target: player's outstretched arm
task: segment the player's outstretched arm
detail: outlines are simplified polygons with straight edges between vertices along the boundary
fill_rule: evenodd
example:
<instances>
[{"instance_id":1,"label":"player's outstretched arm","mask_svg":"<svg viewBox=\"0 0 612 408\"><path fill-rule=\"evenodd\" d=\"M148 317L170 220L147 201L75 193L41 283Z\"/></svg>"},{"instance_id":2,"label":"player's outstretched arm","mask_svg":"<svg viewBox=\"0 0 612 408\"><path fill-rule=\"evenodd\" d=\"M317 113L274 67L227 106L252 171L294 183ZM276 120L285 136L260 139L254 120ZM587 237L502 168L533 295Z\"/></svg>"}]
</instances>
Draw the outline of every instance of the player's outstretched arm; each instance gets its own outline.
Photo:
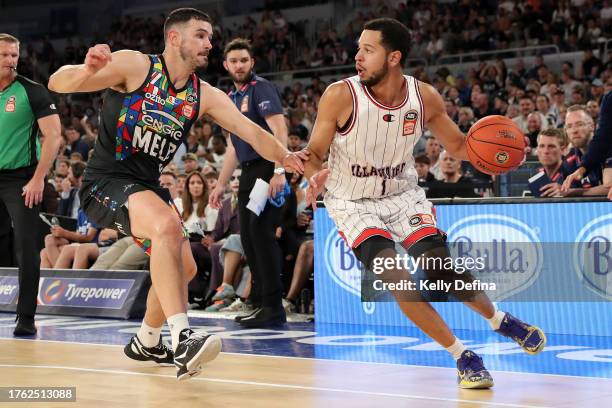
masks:
<instances>
[{"instance_id":1,"label":"player's outstretched arm","mask_svg":"<svg viewBox=\"0 0 612 408\"><path fill-rule=\"evenodd\" d=\"M124 50L111 53L109 46L105 44L98 44L88 50L84 63L79 65L67 65L60 68L49 79L48 88L52 91L60 93L87 92L92 92L110 88L125 92L134 89L140 85L144 80L149 68L150 63L147 56L137 51Z\"/></svg>"},{"instance_id":2,"label":"player's outstretched arm","mask_svg":"<svg viewBox=\"0 0 612 408\"><path fill-rule=\"evenodd\" d=\"M431 86L425 83L419 82L419 89L422 94L425 114L425 121L426 125L451 156L463 160L469 160L465 143L466 137L448 115L442 98L438 92Z\"/></svg>"},{"instance_id":3,"label":"player's outstretched arm","mask_svg":"<svg viewBox=\"0 0 612 408\"><path fill-rule=\"evenodd\" d=\"M209 115L221 126L226 130L236 135L244 140L252 146L261 156L270 161L278 162L291 171L297 171L301 174L304 169L303 161L308 159L308 154L304 152L295 153L291 153L281 144L279 140L246 117L239 111L226 94L206 83L202 82L202 96L200 104L200 113Z\"/></svg>"}]
</instances>

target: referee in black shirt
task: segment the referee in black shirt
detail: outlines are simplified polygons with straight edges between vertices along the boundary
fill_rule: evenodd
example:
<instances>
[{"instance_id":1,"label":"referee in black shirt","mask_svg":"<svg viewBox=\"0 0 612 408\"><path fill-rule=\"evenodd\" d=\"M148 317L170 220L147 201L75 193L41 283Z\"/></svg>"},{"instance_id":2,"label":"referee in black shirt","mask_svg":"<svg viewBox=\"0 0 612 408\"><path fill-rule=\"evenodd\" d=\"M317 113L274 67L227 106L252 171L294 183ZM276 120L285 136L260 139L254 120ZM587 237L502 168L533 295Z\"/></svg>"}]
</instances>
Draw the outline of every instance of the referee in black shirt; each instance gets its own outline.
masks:
<instances>
[{"instance_id":1,"label":"referee in black shirt","mask_svg":"<svg viewBox=\"0 0 612 408\"><path fill-rule=\"evenodd\" d=\"M282 304L282 285L280 277L282 265L282 254L275 237L275 231L280 223L280 208L268 203L259 215L246 208L250 193L258 177L270 184L269 192L270 196L275 196L277 192L282 191L286 181L284 170L280 164L267 161L255 152L252 146L235 136L231 135L222 170L216 188L210 196L210 205L218 208L228 182L239 161L242 168L238 198L241 240L252 276L253 281L251 297L256 309L250 314L236 319L243 327L259 327L267 325L284 323L287 319ZM227 44L224 51L224 66L233 80L235 88L229 95L240 111L251 120L272 133L284 146L287 142L287 129L283 113L279 92L273 84L266 80L253 74L253 64L252 51L248 40L237 38Z\"/></svg>"},{"instance_id":2,"label":"referee in black shirt","mask_svg":"<svg viewBox=\"0 0 612 408\"><path fill-rule=\"evenodd\" d=\"M0 34L0 206L4 206L11 218L14 230L16 256L19 267L19 292L15 336L35 335L36 331L34 321L40 274L40 261L35 232L38 225L39 205L42 199L46 175L54 160L60 146L61 132L59 116L47 89L43 86L17 74L17 66L19 54L19 40L8 34ZM42 149L39 139L40 132L45 137Z\"/></svg>"}]
</instances>

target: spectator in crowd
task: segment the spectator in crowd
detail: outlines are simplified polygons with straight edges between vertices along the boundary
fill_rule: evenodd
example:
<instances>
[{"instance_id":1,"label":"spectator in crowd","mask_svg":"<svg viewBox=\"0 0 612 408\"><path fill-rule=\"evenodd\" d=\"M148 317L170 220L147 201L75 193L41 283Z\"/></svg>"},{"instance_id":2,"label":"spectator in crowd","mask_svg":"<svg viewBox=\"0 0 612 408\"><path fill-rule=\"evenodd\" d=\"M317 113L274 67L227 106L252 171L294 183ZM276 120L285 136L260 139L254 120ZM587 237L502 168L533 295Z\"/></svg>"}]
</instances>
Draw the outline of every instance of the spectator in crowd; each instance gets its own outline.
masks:
<instances>
[{"instance_id":1,"label":"spectator in crowd","mask_svg":"<svg viewBox=\"0 0 612 408\"><path fill-rule=\"evenodd\" d=\"M55 264L54 268L59 269L88 269L92 263L97 259L99 255L109 248L118 238L118 233L112 229L102 229L98 235L96 242L74 242L63 247Z\"/></svg>"},{"instance_id":2,"label":"spectator in crowd","mask_svg":"<svg viewBox=\"0 0 612 408\"><path fill-rule=\"evenodd\" d=\"M451 156L446 151L442 151L439 158L440 164L440 168L442 179L431 184L427 194L427 198L473 197L478 197L474 190L474 186L471 180L462 174L461 167L461 161Z\"/></svg>"},{"instance_id":3,"label":"spectator in crowd","mask_svg":"<svg viewBox=\"0 0 612 408\"><path fill-rule=\"evenodd\" d=\"M512 119L523 133L528 133L528 115L535 111L535 106L533 100L528 96L522 96L519 101L520 111L520 115Z\"/></svg>"},{"instance_id":4,"label":"spectator in crowd","mask_svg":"<svg viewBox=\"0 0 612 408\"><path fill-rule=\"evenodd\" d=\"M528 115L527 122L527 131L525 134L528 138L530 142L530 146L534 149L537 145L537 137L542 129L543 128L542 123L542 116L540 112L533 112Z\"/></svg>"},{"instance_id":5,"label":"spectator in crowd","mask_svg":"<svg viewBox=\"0 0 612 408\"><path fill-rule=\"evenodd\" d=\"M198 160L198 156L194 153L186 153L181 159L184 164L184 172L187 176L188 175L193 172L199 172L202 170L199 164Z\"/></svg>"},{"instance_id":6,"label":"spectator in crowd","mask_svg":"<svg viewBox=\"0 0 612 408\"><path fill-rule=\"evenodd\" d=\"M227 147L227 139L222 134L218 133L213 135L212 137L210 153L208 151L204 156L208 162L217 172L221 171Z\"/></svg>"},{"instance_id":7,"label":"spectator in crowd","mask_svg":"<svg viewBox=\"0 0 612 408\"><path fill-rule=\"evenodd\" d=\"M432 173L429 171L430 167L430 160L426 155L422 154L414 157L415 164L415 168L417 172L419 181L418 179L419 184L427 183L432 182L436 180Z\"/></svg>"},{"instance_id":8,"label":"spectator in crowd","mask_svg":"<svg viewBox=\"0 0 612 408\"><path fill-rule=\"evenodd\" d=\"M72 125L69 125L65 126L64 134L66 139L67 145L70 149L70 153L80 153L82 158L88 158L89 146L86 142L81 139L81 136L77 129Z\"/></svg>"},{"instance_id":9,"label":"spectator in crowd","mask_svg":"<svg viewBox=\"0 0 612 408\"><path fill-rule=\"evenodd\" d=\"M596 124L599 118L599 112L600 110L598 101L594 99L592 99L587 102L586 106L586 110L593 121Z\"/></svg>"},{"instance_id":10,"label":"spectator in crowd","mask_svg":"<svg viewBox=\"0 0 612 408\"><path fill-rule=\"evenodd\" d=\"M286 296L283 300L283 306L285 309L286 313L292 313L297 311L297 302L301 292L306 285L309 277L313 274L314 268L314 239L309 239L304 241L303 241L299 248L294 267L290 286Z\"/></svg>"},{"instance_id":11,"label":"spectator in crowd","mask_svg":"<svg viewBox=\"0 0 612 408\"><path fill-rule=\"evenodd\" d=\"M83 243L92 242L96 240L99 233L99 229L91 223L83 211L79 208L77 222L77 232L67 230L58 225L51 226L51 233L45 236L45 247L41 250L40 255L41 263L40 268L54 268L59 258L60 254L66 246L72 242Z\"/></svg>"},{"instance_id":12,"label":"spectator in crowd","mask_svg":"<svg viewBox=\"0 0 612 408\"><path fill-rule=\"evenodd\" d=\"M587 152L589 144L593 136L594 128L594 123L592 118L587 111L587 108L581 105L572 105L567 110L565 121L565 131L573 147L570 150L565 159L565 170L567 174L572 173L578 169L582 164L583 157ZM600 168L596 168L587 174L579 181L582 188L589 188L601 184L602 177Z\"/></svg>"},{"instance_id":13,"label":"spectator in crowd","mask_svg":"<svg viewBox=\"0 0 612 408\"><path fill-rule=\"evenodd\" d=\"M90 269L95 270L138 270L143 269L148 262L149 257L135 241L132 237L128 236L119 239L115 242L104 252L99 255Z\"/></svg>"},{"instance_id":14,"label":"spectator in crowd","mask_svg":"<svg viewBox=\"0 0 612 408\"><path fill-rule=\"evenodd\" d=\"M467 133L475 121L473 110L469 107L463 107L459 108L458 117L458 126L463 133Z\"/></svg>"},{"instance_id":15,"label":"spectator in crowd","mask_svg":"<svg viewBox=\"0 0 612 408\"><path fill-rule=\"evenodd\" d=\"M430 162L429 171L433 174L436 179L442 179L442 174L441 172L439 159L442 149L439 143L435 137L431 136L426 140L425 153Z\"/></svg>"},{"instance_id":16,"label":"spectator in crowd","mask_svg":"<svg viewBox=\"0 0 612 408\"><path fill-rule=\"evenodd\" d=\"M445 101L446 111L449 117L456 123L457 123L459 119L458 114L458 108L454 99L448 98L446 98Z\"/></svg>"},{"instance_id":17,"label":"spectator in crowd","mask_svg":"<svg viewBox=\"0 0 612 408\"><path fill-rule=\"evenodd\" d=\"M181 208L184 225L188 232L195 231L193 232L212 230L216 222L218 211L208 205L209 191L204 177L198 172L192 172L187 177L185 181L185 188L182 195L182 208Z\"/></svg>"},{"instance_id":18,"label":"spectator in crowd","mask_svg":"<svg viewBox=\"0 0 612 408\"><path fill-rule=\"evenodd\" d=\"M188 176L184 173L180 173L177 177L177 185L176 187L177 195L180 199L181 198L185 190L185 181L187 177ZM180 211L182 211L182 200L180 200Z\"/></svg>"},{"instance_id":19,"label":"spectator in crowd","mask_svg":"<svg viewBox=\"0 0 612 408\"><path fill-rule=\"evenodd\" d=\"M59 215L77 218L80 206L80 202L78 192L82 184L83 176L86 166L83 162L72 162L69 168L68 175L63 184L63 189L60 195L61 198L58 211Z\"/></svg>"},{"instance_id":20,"label":"spectator in crowd","mask_svg":"<svg viewBox=\"0 0 612 408\"><path fill-rule=\"evenodd\" d=\"M541 94L536 97L536 104L537 112L541 114L546 118L546 122L544 123L544 127L547 128L552 127L556 127L558 117L557 119L558 112L551 107L549 97L545 94Z\"/></svg>"}]
</instances>

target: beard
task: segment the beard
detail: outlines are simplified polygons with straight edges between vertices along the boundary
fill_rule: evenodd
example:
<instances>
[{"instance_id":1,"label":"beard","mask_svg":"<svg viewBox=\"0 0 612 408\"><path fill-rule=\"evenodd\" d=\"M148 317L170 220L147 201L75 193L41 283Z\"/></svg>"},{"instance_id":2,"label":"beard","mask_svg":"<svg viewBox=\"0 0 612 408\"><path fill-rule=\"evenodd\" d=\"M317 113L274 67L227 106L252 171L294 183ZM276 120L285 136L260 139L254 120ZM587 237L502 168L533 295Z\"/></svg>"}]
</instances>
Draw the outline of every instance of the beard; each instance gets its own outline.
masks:
<instances>
[{"instance_id":1,"label":"beard","mask_svg":"<svg viewBox=\"0 0 612 408\"><path fill-rule=\"evenodd\" d=\"M179 54L182 60L189 65L192 66L193 70L202 70L207 68L208 64L208 52L202 62L199 58L198 55L194 55L188 51L186 47L182 43L179 49Z\"/></svg>"},{"instance_id":2,"label":"beard","mask_svg":"<svg viewBox=\"0 0 612 408\"><path fill-rule=\"evenodd\" d=\"M369 78L365 79L361 79L361 81L360 81L363 85L368 87L372 87L376 85L387 75L388 69L388 64L386 60L382 68L378 71L373 73Z\"/></svg>"},{"instance_id":3,"label":"beard","mask_svg":"<svg viewBox=\"0 0 612 408\"><path fill-rule=\"evenodd\" d=\"M229 75L233 82L241 84L243 84L250 78L252 74L252 70L248 70L247 72L239 74L233 74L228 72Z\"/></svg>"}]
</instances>

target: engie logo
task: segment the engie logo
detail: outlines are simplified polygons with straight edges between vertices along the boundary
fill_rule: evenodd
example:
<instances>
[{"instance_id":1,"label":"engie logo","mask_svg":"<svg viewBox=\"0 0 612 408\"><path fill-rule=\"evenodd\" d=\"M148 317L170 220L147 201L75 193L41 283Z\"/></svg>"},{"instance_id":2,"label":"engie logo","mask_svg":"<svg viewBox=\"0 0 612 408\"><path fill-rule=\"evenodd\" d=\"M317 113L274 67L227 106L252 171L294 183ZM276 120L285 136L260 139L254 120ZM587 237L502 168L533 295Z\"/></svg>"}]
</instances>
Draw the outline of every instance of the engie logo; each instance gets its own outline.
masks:
<instances>
[{"instance_id":1,"label":"engie logo","mask_svg":"<svg viewBox=\"0 0 612 408\"><path fill-rule=\"evenodd\" d=\"M499 301L521 292L530 287L536 280L542 267L543 259L543 253L541 244L536 232L526 224L512 217L494 214L484 214L466 217L452 225L447 231L450 250L453 257L474 258L484 258L484 268L473 271L476 278L489 282L495 283L496 291L488 293L494 300Z\"/></svg>"},{"instance_id":2,"label":"engie logo","mask_svg":"<svg viewBox=\"0 0 612 408\"><path fill-rule=\"evenodd\" d=\"M18 293L18 278L14 276L0 276L0 304L12 304L15 298Z\"/></svg>"},{"instance_id":3,"label":"engie logo","mask_svg":"<svg viewBox=\"0 0 612 408\"><path fill-rule=\"evenodd\" d=\"M62 306L96 308L103 308L118 309L122 308L129 295L130 290L134 283L134 279L101 279L79 278L55 278L41 278L38 300L39 304L45 306Z\"/></svg>"},{"instance_id":4,"label":"engie logo","mask_svg":"<svg viewBox=\"0 0 612 408\"><path fill-rule=\"evenodd\" d=\"M609 300L612 300L612 214L608 214L594 219L582 228L576 237L573 254L574 269L578 275L581 281L585 284L588 289Z\"/></svg>"}]
</instances>

